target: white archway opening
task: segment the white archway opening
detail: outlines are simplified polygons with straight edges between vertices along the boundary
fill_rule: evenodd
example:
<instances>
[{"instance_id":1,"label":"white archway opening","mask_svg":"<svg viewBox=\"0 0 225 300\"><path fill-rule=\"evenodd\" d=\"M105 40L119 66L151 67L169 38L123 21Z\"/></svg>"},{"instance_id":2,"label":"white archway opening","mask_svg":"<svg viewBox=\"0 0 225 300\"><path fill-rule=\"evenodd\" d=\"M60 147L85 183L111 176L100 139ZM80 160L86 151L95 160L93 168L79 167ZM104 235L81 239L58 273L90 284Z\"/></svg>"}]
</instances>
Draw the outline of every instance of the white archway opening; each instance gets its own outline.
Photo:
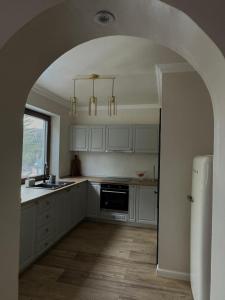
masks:
<instances>
[{"instance_id":1,"label":"white archway opening","mask_svg":"<svg viewBox=\"0 0 225 300\"><path fill-rule=\"evenodd\" d=\"M4 144L0 152L2 173L1 177L2 187L1 197L2 201L0 219L1 228L8 228L3 231L1 255L2 259L2 296L5 300L17 298L17 280L19 233L18 227L19 219L20 160L22 145L22 118L24 106L28 92L42 71L58 57L73 47L87 40L106 35L123 34L148 38L173 50L185 58L196 70L200 74L207 86L212 99L215 123L214 155L213 216L213 234L212 257L213 261L211 299L222 299L225 295L223 280L225 276L225 262L221 261L225 248L225 243L222 239L224 223L224 205L223 196L225 192L224 181L225 158L223 154L225 150L225 140L223 133L225 126L224 114L225 110L225 87L224 83L225 73L225 60L218 48L194 22L187 16L174 8L155 0L138 2L127 0L122 3L109 0L106 9L113 10L119 22L111 27L103 28L93 23L93 15L102 8L102 1L90 2L86 0L81 3L73 1L67 1L41 14L25 26L12 37L0 52L0 62L1 66L0 79L2 84L1 97L3 101L0 124L0 135ZM13 184L9 187L8 182L12 181L12 173L8 170L13 170ZM7 121L11 118L10 125ZM7 136L5 129L7 125Z\"/></svg>"}]
</instances>

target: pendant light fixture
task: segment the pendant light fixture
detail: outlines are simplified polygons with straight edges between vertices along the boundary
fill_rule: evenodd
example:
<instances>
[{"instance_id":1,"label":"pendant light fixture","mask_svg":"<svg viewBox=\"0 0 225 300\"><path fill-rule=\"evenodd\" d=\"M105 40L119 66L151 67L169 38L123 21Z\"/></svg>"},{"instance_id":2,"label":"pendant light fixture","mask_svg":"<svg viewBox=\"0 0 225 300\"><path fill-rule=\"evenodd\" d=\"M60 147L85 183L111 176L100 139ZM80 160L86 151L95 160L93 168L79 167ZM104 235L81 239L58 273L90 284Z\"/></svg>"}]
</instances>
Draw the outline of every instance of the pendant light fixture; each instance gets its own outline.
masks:
<instances>
[{"instance_id":1,"label":"pendant light fixture","mask_svg":"<svg viewBox=\"0 0 225 300\"><path fill-rule=\"evenodd\" d=\"M95 97L95 78L93 78L92 81L93 85L92 86L92 95L89 99L89 116L93 115L92 114L92 105L94 109L94 114L96 117L97 113L97 97Z\"/></svg>"},{"instance_id":2,"label":"pendant light fixture","mask_svg":"<svg viewBox=\"0 0 225 300\"><path fill-rule=\"evenodd\" d=\"M114 115L113 116L117 115L117 107L116 98L114 94L114 84L115 78L113 78L112 81L112 94L110 98L109 96L108 107L108 115L110 116Z\"/></svg>"},{"instance_id":3,"label":"pendant light fixture","mask_svg":"<svg viewBox=\"0 0 225 300\"><path fill-rule=\"evenodd\" d=\"M77 116L77 110L78 98L76 96L76 79L72 80L74 81L74 91L73 98L72 96L70 100L71 102L71 108L70 115L73 117Z\"/></svg>"},{"instance_id":4,"label":"pendant light fixture","mask_svg":"<svg viewBox=\"0 0 225 300\"><path fill-rule=\"evenodd\" d=\"M95 80L99 80L101 79L108 80L112 80L112 93L108 101L108 114L109 116L113 116L117 115L117 107L116 98L114 94L114 92L115 76L109 75L104 75L93 74L89 75L79 75L74 78L74 93L73 97L70 98L71 102L71 109L70 113L73 117L77 115L77 111L78 99L76 96L76 81L79 80L92 80L92 95L89 99L88 108L88 112L89 116L93 116L91 115L97 116L98 100L96 96L95 95Z\"/></svg>"}]
</instances>

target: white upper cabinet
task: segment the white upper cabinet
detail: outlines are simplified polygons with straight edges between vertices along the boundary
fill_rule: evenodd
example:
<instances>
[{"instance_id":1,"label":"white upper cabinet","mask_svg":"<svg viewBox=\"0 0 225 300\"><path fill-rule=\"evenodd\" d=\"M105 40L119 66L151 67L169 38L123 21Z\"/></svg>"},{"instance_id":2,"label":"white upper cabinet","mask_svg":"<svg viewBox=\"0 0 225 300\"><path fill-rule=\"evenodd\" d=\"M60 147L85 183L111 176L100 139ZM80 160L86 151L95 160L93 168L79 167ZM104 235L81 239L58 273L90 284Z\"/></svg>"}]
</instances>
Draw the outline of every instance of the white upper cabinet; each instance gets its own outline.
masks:
<instances>
[{"instance_id":1,"label":"white upper cabinet","mask_svg":"<svg viewBox=\"0 0 225 300\"><path fill-rule=\"evenodd\" d=\"M159 149L159 126L157 125L136 125L134 129L134 150L135 152L146 153L158 153Z\"/></svg>"},{"instance_id":2,"label":"white upper cabinet","mask_svg":"<svg viewBox=\"0 0 225 300\"><path fill-rule=\"evenodd\" d=\"M88 151L89 146L88 141L89 143L89 127L87 126L75 126L75 125L71 127L71 150L74 151Z\"/></svg>"},{"instance_id":3,"label":"white upper cabinet","mask_svg":"<svg viewBox=\"0 0 225 300\"><path fill-rule=\"evenodd\" d=\"M112 125L106 127L106 151L131 152L133 147L132 148L133 134L133 130L132 126L126 125Z\"/></svg>"},{"instance_id":4,"label":"white upper cabinet","mask_svg":"<svg viewBox=\"0 0 225 300\"><path fill-rule=\"evenodd\" d=\"M100 125L89 126L85 125L81 126L73 125L71 128L71 151L78 151L103 152L108 151L127 152L146 153L150 153L154 154L158 153L159 149L159 126L157 125L109 125L108 126Z\"/></svg>"},{"instance_id":5,"label":"white upper cabinet","mask_svg":"<svg viewBox=\"0 0 225 300\"><path fill-rule=\"evenodd\" d=\"M94 152L105 152L105 126L93 126L89 128L89 151Z\"/></svg>"},{"instance_id":6,"label":"white upper cabinet","mask_svg":"<svg viewBox=\"0 0 225 300\"><path fill-rule=\"evenodd\" d=\"M157 224L157 187L145 186L139 186L137 187L136 208L136 219L137 223L144 224L158 225Z\"/></svg>"}]
</instances>

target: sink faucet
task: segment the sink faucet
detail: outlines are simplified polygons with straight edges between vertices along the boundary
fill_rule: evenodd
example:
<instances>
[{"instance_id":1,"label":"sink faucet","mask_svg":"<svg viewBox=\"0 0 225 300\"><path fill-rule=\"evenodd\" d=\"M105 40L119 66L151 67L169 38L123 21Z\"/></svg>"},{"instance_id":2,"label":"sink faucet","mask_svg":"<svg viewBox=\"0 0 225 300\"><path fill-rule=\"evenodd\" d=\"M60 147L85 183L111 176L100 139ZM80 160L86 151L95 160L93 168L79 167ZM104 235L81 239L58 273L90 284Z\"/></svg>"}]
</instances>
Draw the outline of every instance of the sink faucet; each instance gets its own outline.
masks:
<instances>
[{"instance_id":1,"label":"sink faucet","mask_svg":"<svg viewBox=\"0 0 225 300\"><path fill-rule=\"evenodd\" d=\"M45 183L48 178L48 166L46 162L44 165L44 171L43 182Z\"/></svg>"}]
</instances>

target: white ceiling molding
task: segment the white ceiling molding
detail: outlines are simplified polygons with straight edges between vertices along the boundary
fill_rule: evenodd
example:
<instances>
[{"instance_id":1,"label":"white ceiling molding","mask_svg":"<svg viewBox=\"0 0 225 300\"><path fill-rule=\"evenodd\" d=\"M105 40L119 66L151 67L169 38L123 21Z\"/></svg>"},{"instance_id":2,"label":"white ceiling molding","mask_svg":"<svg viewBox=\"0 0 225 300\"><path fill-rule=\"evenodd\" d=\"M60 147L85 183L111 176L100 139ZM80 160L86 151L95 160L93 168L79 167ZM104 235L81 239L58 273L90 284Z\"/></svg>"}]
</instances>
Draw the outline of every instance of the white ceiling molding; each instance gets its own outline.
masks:
<instances>
[{"instance_id":1,"label":"white ceiling molding","mask_svg":"<svg viewBox=\"0 0 225 300\"><path fill-rule=\"evenodd\" d=\"M154 109L160 109L160 106L157 104L142 104L136 105L137 104L133 105L117 105L118 110L137 110ZM104 106L98 106L98 111L108 111L108 106L106 105L102 105ZM78 106L78 111L88 111L88 106Z\"/></svg>"},{"instance_id":2,"label":"white ceiling molding","mask_svg":"<svg viewBox=\"0 0 225 300\"><path fill-rule=\"evenodd\" d=\"M69 101L53 93L37 84L36 84L32 87L31 91L32 91L55 102L68 108L69 108L70 104Z\"/></svg>"},{"instance_id":3,"label":"white ceiling molding","mask_svg":"<svg viewBox=\"0 0 225 300\"><path fill-rule=\"evenodd\" d=\"M44 88L39 85L35 84L31 90L32 91L44 97L68 108L70 107L70 102L67 100L63 98L58 96L55 94ZM136 104L132 105L118 105L118 110L134 110L153 109L159 108L162 107L158 104ZM100 111L104 111L108 110L108 105L101 105L103 106L98 106L98 110ZM78 106L78 111L88 111L88 105L86 106Z\"/></svg>"},{"instance_id":4,"label":"white ceiling molding","mask_svg":"<svg viewBox=\"0 0 225 300\"><path fill-rule=\"evenodd\" d=\"M159 102L159 106L162 107L162 78L163 74L170 73L178 73L191 72L195 72L195 70L192 66L187 63L174 63L170 64L159 64L155 66L156 78L157 82L157 86Z\"/></svg>"}]
</instances>

